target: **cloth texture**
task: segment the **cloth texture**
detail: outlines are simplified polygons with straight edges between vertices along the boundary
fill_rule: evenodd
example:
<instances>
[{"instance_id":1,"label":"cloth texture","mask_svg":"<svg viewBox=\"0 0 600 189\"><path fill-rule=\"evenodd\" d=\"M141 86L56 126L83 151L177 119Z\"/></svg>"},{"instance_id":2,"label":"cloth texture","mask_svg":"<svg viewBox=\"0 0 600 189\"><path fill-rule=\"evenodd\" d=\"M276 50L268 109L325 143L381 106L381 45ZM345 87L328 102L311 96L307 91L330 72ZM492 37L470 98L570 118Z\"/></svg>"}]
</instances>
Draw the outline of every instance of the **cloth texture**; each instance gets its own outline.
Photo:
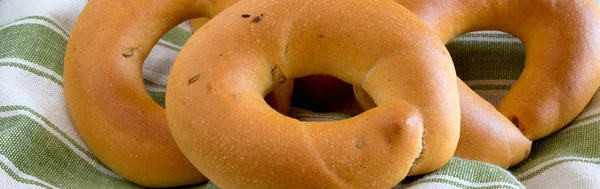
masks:
<instances>
[{"instance_id":1,"label":"cloth texture","mask_svg":"<svg viewBox=\"0 0 600 189\"><path fill-rule=\"evenodd\" d=\"M96 158L78 135L67 110L63 89L63 60L70 33L79 13L88 1L82 0L0 0L0 188L140 188L111 171ZM394 188L600 188L600 94L596 94L584 111L566 128L548 137L534 142L529 158L517 166L507 170L488 164L458 158L454 158L441 169L426 175L407 178ZM453 57L458 75L481 96L496 106L515 81L524 67L525 49L519 40L506 33L491 31L464 34L447 45ZM143 68L144 82L148 92L156 102L164 106L166 81L174 58L191 34L186 23L174 28L160 40L146 60ZM317 114L302 110L293 110L299 118L310 120L334 120L348 117L340 114ZM193 188L219 188L210 182L188 187Z\"/></svg>"}]
</instances>

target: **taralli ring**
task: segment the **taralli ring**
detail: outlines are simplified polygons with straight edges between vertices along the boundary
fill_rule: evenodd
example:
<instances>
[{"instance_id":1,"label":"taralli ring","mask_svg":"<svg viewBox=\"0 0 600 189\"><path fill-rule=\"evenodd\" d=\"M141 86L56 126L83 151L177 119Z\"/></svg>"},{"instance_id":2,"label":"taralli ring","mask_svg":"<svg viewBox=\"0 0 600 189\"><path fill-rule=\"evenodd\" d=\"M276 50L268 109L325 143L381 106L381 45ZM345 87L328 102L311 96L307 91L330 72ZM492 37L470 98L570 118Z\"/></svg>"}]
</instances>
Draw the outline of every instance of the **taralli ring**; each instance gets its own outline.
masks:
<instances>
[{"instance_id":1,"label":"taralli ring","mask_svg":"<svg viewBox=\"0 0 600 189\"><path fill-rule=\"evenodd\" d=\"M230 5L234 1L220 0L215 2L206 0L201 1L193 0L164 1L158 0L140 2L130 0L89 1L74 26L65 55L64 84L65 94L69 111L79 134L90 149L99 159L111 169L128 180L146 187L167 187L194 184L207 180L186 159L175 144L168 129L164 109L154 102L147 92L142 81L142 63L161 36L176 25L190 18L203 17L213 17L217 12Z\"/></svg>"},{"instance_id":2,"label":"taralli ring","mask_svg":"<svg viewBox=\"0 0 600 189\"><path fill-rule=\"evenodd\" d=\"M457 80L460 102L461 117L460 138L455 154L456 157L479 161L493 164L501 167L506 168L516 165L528 157L531 147L532 142L523 135L510 121L494 108L491 104L480 97L465 84L461 80ZM354 87L354 94L361 107L367 110L377 106L365 91L357 87Z\"/></svg>"},{"instance_id":3,"label":"taralli ring","mask_svg":"<svg viewBox=\"0 0 600 189\"><path fill-rule=\"evenodd\" d=\"M378 2L345 0L331 1L276 0L257 1L249 0L239 2L221 13L197 31L187 42L176 59L168 80L166 100L167 117L172 134L181 150L194 166L218 186L225 188L389 188L397 184L408 174L418 174L430 172L443 166L453 155L458 142L460 118L456 76L449 54L443 45L416 16L393 1L383 0ZM280 114L268 106L263 98L276 86L294 78L319 74L331 75L351 84L365 88L379 106L349 119L331 122L302 122ZM172 17L185 16L173 13Z\"/></svg>"},{"instance_id":4,"label":"taralli ring","mask_svg":"<svg viewBox=\"0 0 600 189\"><path fill-rule=\"evenodd\" d=\"M498 30L510 33L521 39L527 50L527 56L523 73L501 102L497 112L493 106L477 95L462 82L458 80L461 109L461 136L455 156L491 163L506 168L518 164L527 157L531 146L531 141L550 135L565 126L581 112L600 85L600 50L596 47L600 45L600 38L598 34L600 17L598 7L590 0L577 1L567 0L532 0L528 1L506 0L481 1L477 0L453 0L447 1L435 0L425 1L395 0L419 16L446 44L457 36L468 32L482 30ZM368 96L359 89L355 88L355 93L361 106L367 109L374 106Z\"/></svg>"},{"instance_id":5,"label":"taralli ring","mask_svg":"<svg viewBox=\"0 0 600 189\"><path fill-rule=\"evenodd\" d=\"M433 0L427 1L395 0L417 15L446 43L457 36L464 33L481 30L497 30L510 33L521 40L526 49L525 67L519 78L506 95L498 106L498 110L516 125L528 139L534 140L547 136L561 129L574 119L584 108L600 85L600 34L600 11L597 5L591 0L491 0L487 1L473 0Z\"/></svg>"}]
</instances>

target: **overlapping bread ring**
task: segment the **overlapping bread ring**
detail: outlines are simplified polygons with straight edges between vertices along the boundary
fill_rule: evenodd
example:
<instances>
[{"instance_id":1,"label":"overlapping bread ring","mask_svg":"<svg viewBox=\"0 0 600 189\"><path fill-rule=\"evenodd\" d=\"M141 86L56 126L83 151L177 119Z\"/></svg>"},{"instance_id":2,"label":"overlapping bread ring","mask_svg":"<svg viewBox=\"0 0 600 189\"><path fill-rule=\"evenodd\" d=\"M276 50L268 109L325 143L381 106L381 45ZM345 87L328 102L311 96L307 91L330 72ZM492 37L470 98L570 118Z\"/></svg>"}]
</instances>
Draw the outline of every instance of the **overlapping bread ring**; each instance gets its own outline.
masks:
<instances>
[{"instance_id":1,"label":"overlapping bread ring","mask_svg":"<svg viewBox=\"0 0 600 189\"><path fill-rule=\"evenodd\" d=\"M483 30L498 30L508 32L521 39L527 50L526 67L520 77L497 108L508 119L504 118L488 103L478 96L461 81L458 81L461 104L461 137L456 154L456 156L488 162L504 167L515 165L526 158L530 148L529 142L514 129L513 121L527 139L534 140L547 136L565 126L581 112L600 84L600 70L598 45L600 41L600 37L597 33L599 24L599 15L598 8L593 1L543 0L520 1L516 0L494 0L490 1L468 0L433 0L429 1L395 0L419 16L446 43L458 35L472 31ZM358 99L362 106L370 107L368 97L357 90Z\"/></svg>"},{"instance_id":2,"label":"overlapping bread ring","mask_svg":"<svg viewBox=\"0 0 600 189\"><path fill-rule=\"evenodd\" d=\"M461 120L460 137L458 145L454 156L467 159L490 163L501 167L506 168L516 165L528 157L531 147L531 141L526 138L511 122L494 108L491 104L480 97L465 84L461 81L457 80L460 102ZM365 91L355 87L354 94L361 107L367 110L377 106Z\"/></svg>"},{"instance_id":3,"label":"overlapping bread ring","mask_svg":"<svg viewBox=\"0 0 600 189\"><path fill-rule=\"evenodd\" d=\"M232 0L207 1L189 0L165 1L159 0L139 2L132 0L95 0L88 3L75 24L65 55L64 86L68 109L80 135L92 152L111 169L128 180L147 187L166 187L192 184L207 180L185 158L174 142L167 127L164 109L154 102L148 94L142 81L142 63L161 36L173 27L188 18L205 16L211 17L224 8L232 4Z\"/></svg>"},{"instance_id":4,"label":"overlapping bread ring","mask_svg":"<svg viewBox=\"0 0 600 189\"><path fill-rule=\"evenodd\" d=\"M519 78L496 108L517 126L527 138L534 140L544 137L562 128L575 118L584 108L600 85L600 33L600 10L592 0L531 0L527 1L513 0L490 0L486 1L472 0L433 0L429 1L395 0L416 14L446 43L458 35L472 31L485 30L498 30L510 33L520 39L526 48L525 68Z\"/></svg>"},{"instance_id":5,"label":"overlapping bread ring","mask_svg":"<svg viewBox=\"0 0 600 189\"><path fill-rule=\"evenodd\" d=\"M167 87L166 103L167 117L172 134L183 153L201 172L219 186L226 188L346 188L351 186L361 188L388 188L397 184L409 172L427 172L438 168L447 162L454 152L458 139L460 120L456 76L448 53L439 39L432 35L419 19L394 2L386 0L377 2L346 0L331 1L321 0L308 1L298 0L250 0L239 2L221 13L197 31L181 50L172 68ZM332 122L301 122L278 113L268 106L263 98L273 87L290 79L314 74L328 74L363 88L370 93L380 106L349 119ZM250 18L242 18L242 14L252 14ZM407 86L403 90L394 86ZM220 46L208 46L217 42Z\"/></svg>"}]
</instances>

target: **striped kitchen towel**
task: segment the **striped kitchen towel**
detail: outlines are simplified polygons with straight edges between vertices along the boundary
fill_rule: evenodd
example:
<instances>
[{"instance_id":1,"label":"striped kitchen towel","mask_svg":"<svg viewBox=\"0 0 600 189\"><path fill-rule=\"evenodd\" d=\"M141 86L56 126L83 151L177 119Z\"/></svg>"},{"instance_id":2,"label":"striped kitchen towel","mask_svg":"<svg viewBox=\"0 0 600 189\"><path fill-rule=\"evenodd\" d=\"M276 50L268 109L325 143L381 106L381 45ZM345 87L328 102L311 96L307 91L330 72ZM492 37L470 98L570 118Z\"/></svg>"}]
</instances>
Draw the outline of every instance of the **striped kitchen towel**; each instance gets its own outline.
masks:
<instances>
[{"instance_id":1,"label":"striped kitchen towel","mask_svg":"<svg viewBox=\"0 0 600 189\"><path fill-rule=\"evenodd\" d=\"M87 0L0 0L0 188L140 188L111 171L90 152L77 133L67 111L63 91L63 59L70 32L77 17ZM600 188L600 94L596 94L584 112L566 128L546 138L534 142L530 158L510 170L504 170L492 165L456 158L441 169L427 175L407 178L396 188ZM497 104L519 75L524 66L524 48L518 39L504 33L487 31L467 34L456 39L447 45L453 56L459 76L477 92L493 104ZM176 55L191 34L188 26L183 24L174 28L161 39L145 62L143 72L148 93L160 104L164 104L165 86L169 70ZM304 119L341 119L346 117L339 114L320 115L304 111L294 111ZM218 188L209 182L190 188Z\"/></svg>"}]
</instances>

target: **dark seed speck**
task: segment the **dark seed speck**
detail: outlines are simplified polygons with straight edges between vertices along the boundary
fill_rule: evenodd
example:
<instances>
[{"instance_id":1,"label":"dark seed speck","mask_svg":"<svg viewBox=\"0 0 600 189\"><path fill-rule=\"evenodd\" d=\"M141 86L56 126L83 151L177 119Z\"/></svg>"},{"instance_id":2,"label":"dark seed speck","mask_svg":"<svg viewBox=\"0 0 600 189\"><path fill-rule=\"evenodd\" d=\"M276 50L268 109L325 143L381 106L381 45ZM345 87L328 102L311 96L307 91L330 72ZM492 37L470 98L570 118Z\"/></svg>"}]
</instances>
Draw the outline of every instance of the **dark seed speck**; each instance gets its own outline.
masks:
<instances>
[{"instance_id":1,"label":"dark seed speck","mask_svg":"<svg viewBox=\"0 0 600 189\"><path fill-rule=\"evenodd\" d=\"M200 74L197 74L193 76L188 80L188 85L196 81L200 78Z\"/></svg>"},{"instance_id":2,"label":"dark seed speck","mask_svg":"<svg viewBox=\"0 0 600 189\"><path fill-rule=\"evenodd\" d=\"M263 14L260 14L260 15L253 18L252 22L253 22L257 23L261 21L262 19Z\"/></svg>"},{"instance_id":3,"label":"dark seed speck","mask_svg":"<svg viewBox=\"0 0 600 189\"><path fill-rule=\"evenodd\" d=\"M355 145L356 148L360 149L365 145L365 141L362 139L358 139Z\"/></svg>"}]
</instances>

